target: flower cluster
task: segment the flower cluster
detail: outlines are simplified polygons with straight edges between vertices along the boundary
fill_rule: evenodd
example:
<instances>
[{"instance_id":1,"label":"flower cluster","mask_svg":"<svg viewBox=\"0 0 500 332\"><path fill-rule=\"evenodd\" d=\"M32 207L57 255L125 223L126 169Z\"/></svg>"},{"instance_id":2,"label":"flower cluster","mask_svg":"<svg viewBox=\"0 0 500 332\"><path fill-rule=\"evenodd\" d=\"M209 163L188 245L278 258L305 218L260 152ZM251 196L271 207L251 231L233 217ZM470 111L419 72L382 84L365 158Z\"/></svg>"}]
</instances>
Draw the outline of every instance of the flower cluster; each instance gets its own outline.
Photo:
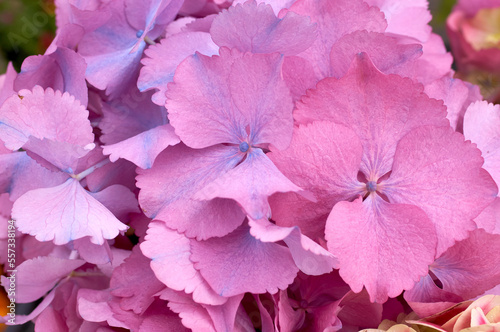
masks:
<instances>
[{"instance_id":1,"label":"flower cluster","mask_svg":"<svg viewBox=\"0 0 500 332\"><path fill-rule=\"evenodd\" d=\"M377 326L413 310L413 321L488 292L498 294L500 257L500 106L483 101L478 87L454 77L451 54L447 53L441 38L430 31L427 1L367 0L114 0L56 1L57 35L45 54L26 58L18 74L11 65L0 79L0 216L6 233L9 218L15 220L18 246L16 303L40 302L30 314L17 317L17 325L33 319L37 331L108 331L117 327L134 331L353 331ZM0 244L6 249L8 236L2 230ZM7 250L1 251L0 263L7 263ZM2 276L2 286L8 287L9 280Z\"/></svg>"}]
</instances>

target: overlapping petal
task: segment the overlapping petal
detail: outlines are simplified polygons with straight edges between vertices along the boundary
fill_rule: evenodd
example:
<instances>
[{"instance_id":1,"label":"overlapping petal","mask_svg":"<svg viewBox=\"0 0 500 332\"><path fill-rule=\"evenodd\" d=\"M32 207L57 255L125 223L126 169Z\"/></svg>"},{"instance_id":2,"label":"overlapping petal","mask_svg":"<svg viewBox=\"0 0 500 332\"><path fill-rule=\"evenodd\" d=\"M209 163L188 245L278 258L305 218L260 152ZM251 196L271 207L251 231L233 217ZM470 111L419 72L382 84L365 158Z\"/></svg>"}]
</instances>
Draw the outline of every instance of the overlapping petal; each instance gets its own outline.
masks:
<instances>
[{"instance_id":1,"label":"overlapping petal","mask_svg":"<svg viewBox=\"0 0 500 332\"><path fill-rule=\"evenodd\" d=\"M298 270L288 249L276 243L262 242L258 240L250 234L248 225L242 225L231 233L221 238L213 238L203 241L192 241L191 246L191 260L195 262L195 266L211 287L221 296L228 297L249 292L256 294L268 292L274 293L281 289L285 289L293 280Z\"/></svg>"},{"instance_id":2,"label":"overlapping petal","mask_svg":"<svg viewBox=\"0 0 500 332\"><path fill-rule=\"evenodd\" d=\"M311 90L298 104L293 117L300 123L307 123L317 120L330 120L354 130L360 139L363 146L363 154L361 170L367 178L371 176L379 177L388 172L391 168L397 142L413 128L425 125L449 126L444 107L441 102L431 99L423 93L422 86L414 83L409 79L394 75L385 75L375 68L366 54L362 53L355 57L347 74L339 80L328 78L321 81L315 90Z\"/></svg>"},{"instance_id":3,"label":"overlapping petal","mask_svg":"<svg viewBox=\"0 0 500 332\"><path fill-rule=\"evenodd\" d=\"M156 105L164 106L166 101L167 84L172 81L176 70L178 66L185 58L198 52L204 55L210 56L218 53L219 48L212 40L209 33L195 31L175 34L166 38L162 39L159 43L148 48L145 52L146 57L140 61L144 66L141 70L137 85L141 91L147 91L153 89L158 90L152 95L152 100Z\"/></svg>"},{"instance_id":4,"label":"overlapping petal","mask_svg":"<svg viewBox=\"0 0 500 332\"><path fill-rule=\"evenodd\" d=\"M438 245L437 254L440 255L456 241L466 238L469 231L474 229L475 225L472 220L487 206L495 199L498 189L490 175L482 168L483 160L480 155L480 151L460 134L455 132L450 128L442 127L424 126L413 130L404 137L398 144L391 175L384 185L384 193L388 195L391 202L402 204L411 204L419 207L424 211L436 227L438 238Z\"/></svg>"},{"instance_id":5,"label":"overlapping petal","mask_svg":"<svg viewBox=\"0 0 500 332\"><path fill-rule=\"evenodd\" d=\"M328 248L339 260L340 274L354 292L360 292L364 286L370 295L370 300L382 303L386 301L388 296L393 297L398 295L404 290L411 289L421 276L427 273L428 266L435 259L437 239L436 231L434 226L422 209L411 205L388 203L376 194L370 194L364 202L360 198L352 202L341 202L336 204L328 218L326 226L326 236Z\"/></svg>"},{"instance_id":6,"label":"overlapping petal","mask_svg":"<svg viewBox=\"0 0 500 332\"><path fill-rule=\"evenodd\" d=\"M305 16L298 15L292 12L289 12L279 18L275 15L271 6L264 3L256 4L258 3L252 0L232 7L224 11L215 18L210 29L210 33L215 43L222 47L235 48L243 52L262 53L269 53L278 52L285 55L295 55L309 48L315 39L315 25L310 23L310 19Z\"/></svg>"},{"instance_id":7,"label":"overlapping petal","mask_svg":"<svg viewBox=\"0 0 500 332\"><path fill-rule=\"evenodd\" d=\"M315 202L295 193L277 193L270 198L273 218L279 226L285 226L292 227L296 225L300 227L303 234L315 240L324 237L324 225L331 210L336 203L342 200L354 199L361 191L363 184L357 180L357 174L361 163L362 153L362 145L354 131L346 127L331 122L321 121L295 128L293 140L289 148L283 151L273 149L269 156L283 174L300 187L311 192L314 196Z\"/></svg>"},{"instance_id":8,"label":"overlapping petal","mask_svg":"<svg viewBox=\"0 0 500 332\"><path fill-rule=\"evenodd\" d=\"M158 156L153 167L148 170L138 170L137 185L141 190L139 194L139 202L145 214L149 217L164 221L166 225L190 237L195 237L200 240L215 236L223 236L238 227L244 221L244 214L235 202L228 199L218 198L207 201L194 200L194 195L212 181L236 165L242 158L237 148L218 146L200 150L188 149L183 143L166 150Z\"/></svg>"},{"instance_id":9,"label":"overlapping petal","mask_svg":"<svg viewBox=\"0 0 500 332\"><path fill-rule=\"evenodd\" d=\"M16 150L22 147L42 157L62 170L70 170L76 166L77 159L83 156L94 147L94 137L88 117L88 112L83 105L72 96L67 93L62 93L49 88L45 90L39 86L35 86L32 91L24 90L19 91L19 95L14 95L7 99L0 109L0 137L9 149Z\"/></svg>"},{"instance_id":10,"label":"overlapping petal","mask_svg":"<svg viewBox=\"0 0 500 332\"><path fill-rule=\"evenodd\" d=\"M33 235L40 241L49 241L53 240L55 244L65 244L72 240L78 239L89 235L94 244L101 244L107 239L114 239L120 232L125 231L128 227L122 223L101 203L94 198L82 187L78 181L71 178L62 184L55 187L37 189L29 191L17 199L14 205L12 213L21 232Z\"/></svg>"},{"instance_id":11,"label":"overlapping petal","mask_svg":"<svg viewBox=\"0 0 500 332\"><path fill-rule=\"evenodd\" d=\"M161 222L154 221L150 223L145 240L141 245L141 250L145 256L151 258L151 268L154 272L157 278L171 289L179 291L183 291L188 294L192 294L193 298L197 303L201 303L215 305L219 305L227 301L225 298L217 294L209 285L203 276L194 267L194 265L190 258L193 243L185 236L167 227Z\"/></svg>"},{"instance_id":12,"label":"overlapping petal","mask_svg":"<svg viewBox=\"0 0 500 332\"><path fill-rule=\"evenodd\" d=\"M281 77L282 56L278 54L243 54L236 50L221 48L219 56L207 57L200 54L187 58L177 69L173 84L169 85L166 105L171 123L176 132L184 143L193 148L202 148L221 143L231 143L238 144L248 140L248 144L270 143L280 149L286 148L291 139L292 129L292 104L290 94Z\"/></svg>"}]
</instances>

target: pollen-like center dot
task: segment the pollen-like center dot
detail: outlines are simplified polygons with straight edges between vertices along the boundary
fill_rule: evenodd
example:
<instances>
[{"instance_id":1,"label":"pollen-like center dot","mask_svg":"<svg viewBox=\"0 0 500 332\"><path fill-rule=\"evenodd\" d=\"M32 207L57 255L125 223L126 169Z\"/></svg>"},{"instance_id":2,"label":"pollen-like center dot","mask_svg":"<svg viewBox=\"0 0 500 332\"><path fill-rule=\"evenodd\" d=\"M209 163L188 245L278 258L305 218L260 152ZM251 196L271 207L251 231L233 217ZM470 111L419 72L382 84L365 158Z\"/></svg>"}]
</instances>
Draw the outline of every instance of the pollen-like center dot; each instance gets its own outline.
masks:
<instances>
[{"instance_id":1,"label":"pollen-like center dot","mask_svg":"<svg viewBox=\"0 0 500 332\"><path fill-rule=\"evenodd\" d=\"M246 142L242 142L239 144L239 148L241 152L247 152L249 148L249 144Z\"/></svg>"},{"instance_id":2,"label":"pollen-like center dot","mask_svg":"<svg viewBox=\"0 0 500 332\"><path fill-rule=\"evenodd\" d=\"M370 181L366 183L366 190L369 192L375 192L377 189L377 183L374 181Z\"/></svg>"},{"instance_id":3,"label":"pollen-like center dot","mask_svg":"<svg viewBox=\"0 0 500 332\"><path fill-rule=\"evenodd\" d=\"M144 31L142 30L138 30L136 34L137 38L139 38L143 35Z\"/></svg>"}]
</instances>

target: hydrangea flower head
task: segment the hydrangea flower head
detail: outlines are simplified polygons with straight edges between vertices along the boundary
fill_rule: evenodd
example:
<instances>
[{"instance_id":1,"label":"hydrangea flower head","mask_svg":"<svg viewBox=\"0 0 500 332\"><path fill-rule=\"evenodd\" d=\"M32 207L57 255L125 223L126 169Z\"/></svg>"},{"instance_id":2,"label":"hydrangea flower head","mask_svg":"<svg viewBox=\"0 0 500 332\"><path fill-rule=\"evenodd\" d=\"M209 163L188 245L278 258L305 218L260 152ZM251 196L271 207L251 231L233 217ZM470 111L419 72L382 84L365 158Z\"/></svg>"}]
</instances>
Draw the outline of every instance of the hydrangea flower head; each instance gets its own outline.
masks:
<instances>
[{"instance_id":1,"label":"hydrangea flower head","mask_svg":"<svg viewBox=\"0 0 500 332\"><path fill-rule=\"evenodd\" d=\"M421 275L426 274L428 265L457 240L464 239L475 226L473 220L496 196L497 188L490 175L481 167L483 162L479 150L450 128L441 103L426 96L419 85L395 75L382 75L365 55L357 55L347 75L338 80L330 78L325 79L298 104L295 117L301 125L295 129L294 139L289 149L271 154L271 158L284 174L303 188L317 195L318 203L309 202L292 193L278 195L272 200L273 216L278 224L298 223L305 232L315 238L321 238L324 224L329 249L339 260L340 274L356 293L365 286L373 301L384 302L387 298L397 296L402 290L411 288Z\"/></svg>"}]
</instances>

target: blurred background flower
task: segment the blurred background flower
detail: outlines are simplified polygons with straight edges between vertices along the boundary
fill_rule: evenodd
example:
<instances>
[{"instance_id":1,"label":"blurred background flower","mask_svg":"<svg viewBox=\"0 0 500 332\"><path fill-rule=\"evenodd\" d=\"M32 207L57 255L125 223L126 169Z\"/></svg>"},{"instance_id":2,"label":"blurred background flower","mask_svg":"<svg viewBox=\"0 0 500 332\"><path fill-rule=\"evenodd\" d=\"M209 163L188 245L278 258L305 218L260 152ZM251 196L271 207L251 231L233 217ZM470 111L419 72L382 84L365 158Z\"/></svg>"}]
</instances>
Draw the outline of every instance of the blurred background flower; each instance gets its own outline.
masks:
<instances>
[{"instance_id":1,"label":"blurred background flower","mask_svg":"<svg viewBox=\"0 0 500 332\"><path fill-rule=\"evenodd\" d=\"M8 61L12 61L16 70L19 70L22 62L27 56L35 54L43 54L53 38L55 30L54 0L0 0L0 73L5 72Z\"/></svg>"}]
</instances>

